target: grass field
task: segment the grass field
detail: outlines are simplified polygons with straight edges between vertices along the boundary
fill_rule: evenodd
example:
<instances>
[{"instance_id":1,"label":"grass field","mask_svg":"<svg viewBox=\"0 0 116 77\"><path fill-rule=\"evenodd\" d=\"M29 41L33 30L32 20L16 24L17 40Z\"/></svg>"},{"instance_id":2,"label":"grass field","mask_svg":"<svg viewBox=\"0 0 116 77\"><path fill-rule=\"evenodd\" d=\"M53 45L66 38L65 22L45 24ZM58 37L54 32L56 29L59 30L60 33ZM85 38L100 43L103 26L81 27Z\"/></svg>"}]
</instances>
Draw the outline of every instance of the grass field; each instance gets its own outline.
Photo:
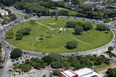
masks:
<instances>
[{"instance_id":1,"label":"grass field","mask_svg":"<svg viewBox=\"0 0 116 77\"><path fill-rule=\"evenodd\" d=\"M10 29L8 30L12 30L14 34L14 35L13 39L6 39L9 43L17 47L31 51L36 52L40 52L49 53L53 52L60 53L67 53L78 52L92 49L97 48L104 45L108 43L112 40L113 37L111 33L109 32L108 34L103 31L99 31L95 30L97 24L93 23L92 22L93 27L94 28L86 32L83 32L82 35L73 35L74 29L72 28L66 28L65 25L66 27L66 22L69 21L74 21L81 22L85 23L86 21L77 20L73 19L58 19L56 22L55 19L43 19L41 20L36 20L37 25L33 25L28 22L23 23L19 24L18 25L13 27ZM30 34L31 35L25 36L24 36L22 40L15 40L16 31L19 29L24 28L26 27L30 27L32 30ZM70 50L65 48L66 42L68 42L69 41L77 41L78 43L78 47L74 49ZM66 29L66 31L61 33L60 35L58 29L62 27L64 29ZM47 34L47 32L51 32L52 34L51 33L52 38L48 38L46 37L50 35ZM43 40L39 40L40 36L40 35L44 35L44 39ZM56 25L49 25L49 23L56 23ZM8 32L7 30L6 34Z\"/></svg>"}]
</instances>

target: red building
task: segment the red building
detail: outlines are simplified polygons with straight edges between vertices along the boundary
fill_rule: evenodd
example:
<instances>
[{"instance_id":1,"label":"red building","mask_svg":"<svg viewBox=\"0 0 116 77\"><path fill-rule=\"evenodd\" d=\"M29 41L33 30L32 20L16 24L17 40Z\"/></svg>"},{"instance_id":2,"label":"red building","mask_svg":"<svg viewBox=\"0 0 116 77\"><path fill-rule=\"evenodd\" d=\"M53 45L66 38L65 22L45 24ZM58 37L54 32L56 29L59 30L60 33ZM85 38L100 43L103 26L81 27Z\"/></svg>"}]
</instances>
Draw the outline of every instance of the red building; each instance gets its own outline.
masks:
<instances>
[{"instance_id":1,"label":"red building","mask_svg":"<svg viewBox=\"0 0 116 77\"><path fill-rule=\"evenodd\" d=\"M62 71L60 73L60 77L78 77L78 74L69 69L68 70Z\"/></svg>"}]
</instances>

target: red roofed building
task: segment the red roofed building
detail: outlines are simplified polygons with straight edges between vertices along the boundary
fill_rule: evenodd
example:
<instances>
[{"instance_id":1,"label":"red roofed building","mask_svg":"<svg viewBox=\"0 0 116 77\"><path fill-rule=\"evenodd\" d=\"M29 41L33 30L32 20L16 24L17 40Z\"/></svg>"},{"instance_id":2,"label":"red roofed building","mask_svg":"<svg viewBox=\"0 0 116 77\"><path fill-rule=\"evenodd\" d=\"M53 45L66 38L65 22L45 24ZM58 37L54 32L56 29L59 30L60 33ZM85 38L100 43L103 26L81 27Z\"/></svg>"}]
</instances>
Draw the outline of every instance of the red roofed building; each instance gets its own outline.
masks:
<instances>
[{"instance_id":1,"label":"red roofed building","mask_svg":"<svg viewBox=\"0 0 116 77\"><path fill-rule=\"evenodd\" d=\"M78 74L69 69L68 70L62 71L60 73L60 77L78 77Z\"/></svg>"}]
</instances>

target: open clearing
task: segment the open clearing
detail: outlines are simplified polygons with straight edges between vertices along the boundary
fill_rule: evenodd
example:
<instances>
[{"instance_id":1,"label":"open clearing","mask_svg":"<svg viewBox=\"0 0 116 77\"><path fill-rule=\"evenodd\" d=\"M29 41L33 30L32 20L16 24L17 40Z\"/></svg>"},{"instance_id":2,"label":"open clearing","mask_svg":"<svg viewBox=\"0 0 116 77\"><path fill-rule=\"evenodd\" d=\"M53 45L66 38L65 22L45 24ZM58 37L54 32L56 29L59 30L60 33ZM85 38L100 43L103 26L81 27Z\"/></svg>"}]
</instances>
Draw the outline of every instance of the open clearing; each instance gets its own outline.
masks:
<instances>
[{"instance_id":1,"label":"open clearing","mask_svg":"<svg viewBox=\"0 0 116 77\"><path fill-rule=\"evenodd\" d=\"M82 35L75 35L73 34L74 30L73 28L68 28L64 26L66 26L66 22L69 21L74 21L81 22L85 23L86 21L77 20L73 19L58 19L56 22L55 19L42 19L40 20L35 20L37 24L33 25L35 24L30 24L29 22L25 22L17 25L18 26L15 26L8 30L12 30L14 34L14 35L13 39L6 39L9 43L13 45L22 49L23 49L36 52L40 52L49 53L53 52L60 53L67 53L78 52L92 49L100 47L108 43L112 40L112 33L111 35L109 31L109 33L105 33L105 31L99 31L95 30L97 24L93 23L92 22L93 27L94 28L86 32L83 32ZM16 31L19 29L24 28L26 27L30 27L32 30L30 34L31 35L24 36L22 40L14 40L16 39L15 34L16 36ZM78 43L78 47L74 49L70 50L66 48L65 49L66 42L68 42L69 41L77 41ZM59 29L61 28L66 29L66 31L62 32L59 34ZM40 35L44 35L44 36L43 40L39 40L40 36ZM51 34L51 38L48 38L49 34L46 33L50 32ZM54 25L49 25L49 23L57 23ZM8 32L7 30L6 34Z\"/></svg>"}]
</instances>

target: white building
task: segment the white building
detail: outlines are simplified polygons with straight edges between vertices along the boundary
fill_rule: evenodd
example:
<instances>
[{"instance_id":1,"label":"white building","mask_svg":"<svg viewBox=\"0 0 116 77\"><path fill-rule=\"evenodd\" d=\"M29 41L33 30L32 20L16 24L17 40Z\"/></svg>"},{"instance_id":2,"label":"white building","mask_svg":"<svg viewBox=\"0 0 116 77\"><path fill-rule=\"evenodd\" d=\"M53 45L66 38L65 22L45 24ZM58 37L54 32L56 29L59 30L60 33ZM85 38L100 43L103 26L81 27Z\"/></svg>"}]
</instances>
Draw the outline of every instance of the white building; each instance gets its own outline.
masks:
<instances>
[{"instance_id":1,"label":"white building","mask_svg":"<svg viewBox=\"0 0 116 77\"><path fill-rule=\"evenodd\" d=\"M8 12L6 10L0 9L1 16L2 15L8 15Z\"/></svg>"},{"instance_id":2,"label":"white building","mask_svg":"<svg viewBox=\"0 0 116 77\"><path fill-rule=\"evenodd\" d=\"M74 72L78 74L78 77L103 77L101 76L97 73L91 69L87 68L82 68L84 69L81 69Z\"/></svg>"},{"instance_id":3,"label":"white building","mask_svg":"<svg viewBox=\"0 0 116 77\"><path fill-rule=\"evenodd\" d=\"M73 71L69 69L70 70L65 70L60 72L60 77L103 77L97 73L93 70L88 68L84 68L82 69L78 69L80 70Z\"/></svg>"}]
</instances>

